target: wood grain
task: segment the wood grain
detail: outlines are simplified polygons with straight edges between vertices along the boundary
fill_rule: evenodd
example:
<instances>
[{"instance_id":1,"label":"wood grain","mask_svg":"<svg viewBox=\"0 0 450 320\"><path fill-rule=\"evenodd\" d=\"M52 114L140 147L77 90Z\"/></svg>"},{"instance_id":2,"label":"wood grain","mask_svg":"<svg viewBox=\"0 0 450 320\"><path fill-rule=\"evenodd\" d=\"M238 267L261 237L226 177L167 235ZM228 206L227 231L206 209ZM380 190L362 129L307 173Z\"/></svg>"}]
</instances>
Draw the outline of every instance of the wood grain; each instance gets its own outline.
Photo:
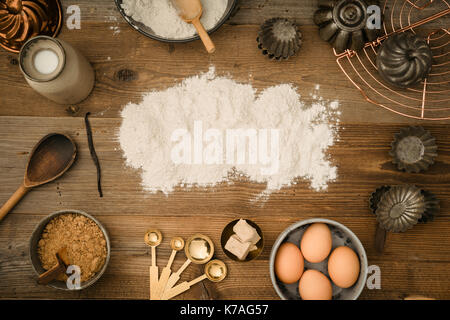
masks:
<instances>
[{"instance_id":1,"label":"wood grain","mask_svg":"<svg viewBox=\"0 0 450 320\"><path fill-rule=\"evenodd\" d=\"M353 230L365 246L370 264L381 267L382 290L364 290L361 299L399 299L409 295L421 295L450 300L450 280L447 273L450 263L450 236L450 139L447 123L421 122L403 118L364 102L360 94L343 76L327 43L320 40L311 19L318 2L312 0L302 1L301 8L295 0L239 0L240 10L213 37L218 51L210 58L199 42L171 45L147 39L130 28L120 17L112 1L65 0L62 5L79 4L82 10L82 30L68 30L65 26L60 36L81 50L94 65L97 81L93 94L79 106L80 110L75 115L65 110L69 107L57 105L41 97L25 84L13 54L0 51L0 202L4 203L21 183L29 153L36 142L49 132L63 132L73 137L79 148L79 156L73 168L57 181L33 190L0 224L0 298L30 298L147 299L150 252L143 239L146 228L157 227L163 232L164 240L157 250L159 268L164 267L170 254L169 238L177 236L187 237L197 232L208 234L218 247L221 231L229 221L241 217L252 219L260 225L265 235L265 250L256 261L244 264L230 261L219 247L215 256L229 265L229 277L217 285L206 281L177 298L258 299L278 299L269 279L269 258L271 246L281 232L292 223L311 217L324 217L339 221ZM208 69L213 64L219 74L227 74L240 81L250 82L259 89L285 82L294 83L306 101L310 101L309 94L316 84L320 84L319 94L329 100L339 99L342 113L339 140L330 150L330 158L338 167L338 180L330 184L326 192L313 192L305 181L275 193L265 202L251 201L264 189L264 185L243 181L206 190L178 188L170 195L144 193L141 189L139 173L125 167L117 137L121 110L126 103L140 101L142 94L150 90L167 88L186 77ZM81 292L61 292L38 286L28 258L28 242L33 229L40 219L52 212L69 208L83 210L96 216L109 231L112 242L112 256L107 272L95 286ZM414 183L436 194L441 201L441 213L434 222L418 225L405 234L389 234L385 253L379 256L374 249L375 219L368 209L369 195L381 184ZM437 162L425 174L409 174L398 172L391 162L388 153L393 135L407 124L421 124L436 137L439 148ZM255 41L259 23L272 16L293 17L301 24L305 44L297 57L281 63L269 61L257 49ZM97 152L102 165L104 198L100 199L96 189L96 171L89 154L83 118L86 111L92 112L91 123ZM183 275L182 281L193 279L204 271L198 266L190 266ZM178 254L172 269L176 270L184 260L184 254Z\"/></svg>"}]
</instances>

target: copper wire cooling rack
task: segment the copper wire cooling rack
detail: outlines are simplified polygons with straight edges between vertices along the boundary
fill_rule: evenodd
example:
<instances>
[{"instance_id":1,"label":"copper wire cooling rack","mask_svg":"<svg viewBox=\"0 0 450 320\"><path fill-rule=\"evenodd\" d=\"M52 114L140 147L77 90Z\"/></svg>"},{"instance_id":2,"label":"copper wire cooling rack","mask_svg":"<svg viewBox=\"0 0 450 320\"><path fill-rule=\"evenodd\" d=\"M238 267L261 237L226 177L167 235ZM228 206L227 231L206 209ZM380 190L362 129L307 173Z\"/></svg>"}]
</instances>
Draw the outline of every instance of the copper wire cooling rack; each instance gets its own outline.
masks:
<instances>
[{"instance_id":1,"label":"copper wire cooling rack","mask_svg":"<svg viewBox=\"0 0 450 320\"><path fill-rule=\"evenodd\" d=\"M450 0L386 0L380 5L383 13L383 20L382 35L373 42L368 42L360 52L350 50L340 53L334 52L337 58L337 62L342 71L368 102L403 116L416 119L431 120L450 120L450 112L450 32L445 17L450 14ZM405 31L413 32L427 39L433 53L433 66L430 75L416 86L406 89L400 89L394 88L383 82L377 73L376 60L377 49L383 41L394 34Z\"/></svg>"}]
</instances>

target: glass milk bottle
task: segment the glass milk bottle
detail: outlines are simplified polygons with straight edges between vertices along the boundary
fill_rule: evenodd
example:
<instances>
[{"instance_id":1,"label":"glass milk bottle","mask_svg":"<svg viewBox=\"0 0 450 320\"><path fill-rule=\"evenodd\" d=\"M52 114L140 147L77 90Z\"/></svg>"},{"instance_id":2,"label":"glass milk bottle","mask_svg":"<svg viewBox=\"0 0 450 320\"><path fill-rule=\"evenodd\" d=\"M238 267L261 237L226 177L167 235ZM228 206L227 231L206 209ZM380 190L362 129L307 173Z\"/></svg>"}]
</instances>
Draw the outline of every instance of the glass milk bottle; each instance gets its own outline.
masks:
<instances>
[{"instance_id":1,"label":"glass milk bottle","mask_svg":"<svg viewBox=\"0 0 450 320\"><path fill-rule=\"evenodd\" d=\"M30 86L37 92L51 100L60 104L76 104L82 101L88 97L93 88L95 79L93 68L84 56L80 54L77 50L67 43L47 36L38 36L31 39L24 44L19 55L19 60L20 68Z\"/></svg>"}]
</instances>

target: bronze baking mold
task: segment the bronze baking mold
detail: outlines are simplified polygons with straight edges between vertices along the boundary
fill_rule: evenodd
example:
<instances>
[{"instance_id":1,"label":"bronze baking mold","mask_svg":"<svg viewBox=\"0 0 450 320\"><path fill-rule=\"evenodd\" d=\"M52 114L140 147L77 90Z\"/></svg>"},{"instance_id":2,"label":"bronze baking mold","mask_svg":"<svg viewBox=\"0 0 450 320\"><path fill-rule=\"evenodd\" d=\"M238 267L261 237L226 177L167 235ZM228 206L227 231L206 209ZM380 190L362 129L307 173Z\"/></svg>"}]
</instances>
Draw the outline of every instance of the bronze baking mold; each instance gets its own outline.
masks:
<instances>
[{"instance_id":1,"label":"bronze baking mold","mask_svg":"<svg viewBox=\"0 0 450 320\"><path fill-rule=\"evenodd\" d=\"M279 60L285 60L296 54L300 49L302 42L302 35L295 23L287 19L281 18L273 18L264 22L261 27L257 38L258 48L262 51L263 55L267 55L270 59Z\"/></svg>"},{"instance_id":2,"label":"bronze baking mold","mask_svg":"<svg viewBox=\"0 0 450 320\"><path fill-rule=\"evenodd\" d=\"M403 185L399 186L393 186L386 192L382 195L377 207L376 212L377 220L381 227L387 231L394 232L404 232L414 226L422 216L425 210L425 199L420 189L415 186L409 185Z\"/></svg>"},{"instance_id":3,"label":"bronze baking mold","mask_svg":"<svg viewBox=\"0 0 450 320\"><path fill-rule=\"evenodd\" d=\"M415 126L417 127L411 127L403 128L400 132L396 134L393 142L391 151L388 153L393 157L393 162L399 170L401 170L412 173L416 173L427 170L434 162L434 161L437 156L437 146L434 137L427 131L421 127Z\"/></svg>"},{"instance_id":4,"label":"bronze baking mold","mask_svg":"<svg viewBox=\"0 0 450 320\"><path fill-rule=\"evenodd\" d=\"M314 15L314 23L319 26L319 32L320 36L324 41L328 41L339 53L348 49L357 51L363 48L367 42L376 40L380 33L380 29L372 29L368 28L367 23L368 16L367 9L370 5L379 5L379 1L375 0L319 0L319 8Z\"/></svg>"},{"instance_id":5,"label":"bronze baking mold","mask_svg":"<svg viewBox=\"0 0 450 320\"><path fill-rule=\"evenodd\" d=\"M2 0L0 3L0 46L11 52L18 53L25 42L31 38L38 35L44 35L56 37L61 29L63 16L60 1L58 0Z\"/></svg>"}]
</instances>

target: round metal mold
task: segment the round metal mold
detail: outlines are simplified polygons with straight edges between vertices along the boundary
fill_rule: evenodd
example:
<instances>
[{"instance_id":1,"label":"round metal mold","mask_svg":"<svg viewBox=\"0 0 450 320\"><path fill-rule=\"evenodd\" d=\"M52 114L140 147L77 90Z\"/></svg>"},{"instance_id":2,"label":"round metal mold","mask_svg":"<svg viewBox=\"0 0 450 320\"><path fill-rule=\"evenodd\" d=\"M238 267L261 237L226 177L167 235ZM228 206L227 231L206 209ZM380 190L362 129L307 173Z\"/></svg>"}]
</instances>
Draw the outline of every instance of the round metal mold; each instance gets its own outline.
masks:
<instances>
[{"instance_id":1,"label":"round metal mold","mask_svg":"<svg viewBox=\"0 0 450 320\"><path fill-rule=\"evenodd\" d=\"M60 215L69 214L77 214L82 215L95 222L102 232L105 238L107 250L106 258L104 264L99 272L97 272L89 281L82 282L79 289L69 289L65 282L56 280L51 282L46 286L53 288L66 291L81 290L85 289L91 286L100 279L106 270L110 260L111 248L110 239L107 231L101 223L94 217L82 211L76 210L61 210L53 213L41 220L35 228L31 236L29 243L29 256L33 269L37 276L42 275L45 271L41 264L37 250L39 241L46 226L52 219Z\"/></svg>"},{"instance_id":2,"label":"round metal mold","mask_svg":"<svg viewBox=\"0 0 450 320\"><path fill-rule=\"evenodd\" d=\"M347 246L354 250L358 257L360 262L360 273L357 282L351 287L345 289L336 286L331 280L334 300L356 300L360 295L366 285L368 262L366 253L364 248L357 236L347 227L335 221L327 219L315 218L301 221L294 224L285 229L279 236L273 245L270 256L270 277L275 290L281 299L286 300L301 300L298 290L298 282L291 284L285 284L278 280L275 274L274 266L275 262L275 258L280 245L286 242L290 242L298 246L305 231L312 223L325 223L330 229L332 236L332 251L339 246ZM310 263L305 260L305 270L310 269L314 269L320 271L329 278L327 268L328 262L328 258L319 263Z\"/></svg>"},{"instance_id":3,"label":"round metal mold","mask_svg":"<svg viewBox=\"0 0 450 320\"><path fill-rule=\"evenodd\" d=\"M368 27L367 22L368 17L367 8L372 5L379 5L379 1L375 0L329 0L325 1L319 1L319 8L314 15L314 23L319 26L319 33L321 38L325 41L329 42L338 52L342 52L348 49L358 51L363 48L367 42L376 40L381 31L377 29L372 29Z\"/></svg>"},{"instance_id":4,"label":"round metal mold","mask_svg":"<svg viewBox=\"0 0 450 320\"><path fill-rule=\"evenodd\" d=\"M424 196L425 206L425 210L422 216L419 220L419 223L425 223L433 221L436 215L438 215L440 210L440 206L439 201L434 194L430 192L425 190L421 190L422 195ZM391 186L381 186L374 191L371 195L369 201L371 212L375 214L382 196L388 191L390 190Z\"/></svg>"},{"instance_id":5,"label":"round metal mold","mask_svg":"<svg viewBox=\"0 0 450 320\"><path fill-rule=\"evenodd\" d=\"M40 35L44 35L52 37L56 37L59 33L61 28L63 19L62 8L59 0L29 0L25 1L19 0L11 0L7 1L0 1L0 46L9 51L14 53L18 53L25 42L31 38Z\"/></svg>"},{"instance_id":6,"label":"round metal mold","mask_svg":"<svg viewBox=\"0 0 450 320\"><path fill-rule=\"evenodd\" d=\"M402 185L400 186L393 186L386 192L382 195L376 210L377 221L384 230L392 232L404 232L414 226L422 216L425 210L425 200L419 188L409 185Z\"/></svg>"},{"instance_id":7,"label":"round metal mold","mask_svg":"<svg viewBox=\"0 0 450 320\"><path fill-rule=\"evenodd\" d=\"M433 54L426 40L419 36L410 32L403 32L391 36L385 40L378 51L376 61L378 72L383 80L389 84L401 88L405 88L412 87L426 78L429 74L431 70L433 62Z\"/></svg>"},{"instance_id":8,"label":"round metal mold","mask_svg":"<svg viewBox=\"0 0 450 320\"><path fill-rule=\"evenodd\" d=\"M123 0L115 0L116 5L120 13L125 20L132 28L136 30L140 33L152 39L163 42L170 43L184 43L194 41L200 39L198 35L186 38L176 39L165 38L158 35L149 27L142 23L135 20L131 17L127 15L122 7ZM236 6L237 0L228 0L228 4L224 14L222 18L218 22L216 26L209 30L208 29L208 34L211 34L218 30L229 18L234 11Z\"/></svg>"},{"instance_id":9,"label":"round metal mold","mask_svg":"<svg viewBox=\"0 0 450 320\"><path fill-rule=\"evenodd\" d=\"M418 173L422 171L426 171L434 162L434 161L437 156L437 146L434 137L427 131L423 128L418 126L411 126L403 129L395 135L394 141L392 143L392 148L389 153L393 158L393 162L397 167L400 170L412 173Z\"/></svg>"},{"instance_id":10,"label":"round metal mold","mask_svg":"<svg viewBox=\"0 0 450 320\"><path fill-rule=\"evenodd\" d=\"M302 35L297 26L294 22L284 18L273 18L264 22L259 30L257 39L258 47L261 50L262 54L273 60L285 60L295 55L300 49L302 42Z\"/></svg>"}]
</instances>

